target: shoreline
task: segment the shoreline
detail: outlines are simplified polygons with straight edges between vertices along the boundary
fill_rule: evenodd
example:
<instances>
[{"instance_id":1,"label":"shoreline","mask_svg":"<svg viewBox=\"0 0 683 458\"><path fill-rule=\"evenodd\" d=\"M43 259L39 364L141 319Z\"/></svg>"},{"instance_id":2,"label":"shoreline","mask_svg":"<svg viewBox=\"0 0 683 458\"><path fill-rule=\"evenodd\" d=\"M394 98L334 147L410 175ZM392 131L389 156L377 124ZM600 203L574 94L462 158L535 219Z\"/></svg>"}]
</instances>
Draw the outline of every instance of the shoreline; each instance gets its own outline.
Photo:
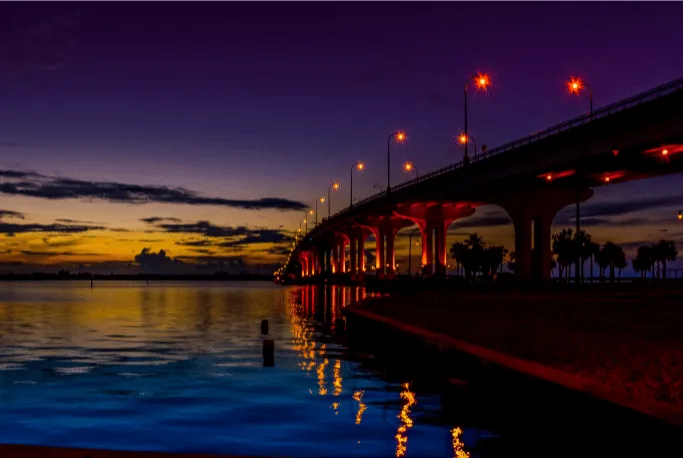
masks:
<instances>
[{"instance_id":1,"label":"shoreline","mask_svg":"<svg viewBox=\"0 0 683 458\"><path fill-rule=\"evenodd\" d=\"M679 374L683 369L683 339L672 339L678 316L683 317L683 302L658 298L656 303L634 296L581 297L581 303L576 303L577 294L567 295L542 293L530 294L478 294L450 292L437 292L412 295L367 298L346 308L343 313L354 322L360 320L371 326L387 327L401 334L416 337L428 346L467 354L481 361L601 399L681 427L683 423L683 383Z\"/></svg>"}]
</instances>

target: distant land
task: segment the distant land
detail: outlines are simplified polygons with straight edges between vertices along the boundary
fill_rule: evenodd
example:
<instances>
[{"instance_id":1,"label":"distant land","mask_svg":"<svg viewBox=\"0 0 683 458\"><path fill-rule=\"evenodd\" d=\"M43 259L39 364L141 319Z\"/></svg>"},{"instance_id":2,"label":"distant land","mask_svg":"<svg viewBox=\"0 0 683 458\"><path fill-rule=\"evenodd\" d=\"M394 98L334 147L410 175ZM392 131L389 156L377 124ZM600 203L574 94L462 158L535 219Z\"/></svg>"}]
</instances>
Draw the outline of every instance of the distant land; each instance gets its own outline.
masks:
<instances>
[{"instance_id":1,"label":"distant land","mask_svg":"<svg viewBox=\"0 0 683 458\"><path fill-rule=\"evenodd\" d=\"M99 274L82 273L72 274L65 271L61 271L53 274L45 273L21 274L0 274L0 281L28 281L73 280L88 281L92 279L97 281L108 280L151 281L273 281L272 275L247 274L237 274L223 273L219 272L211 275L206 274L202 275L180 275L130 274L126 275L116 274L105 275Z\"/></svg>"}]
</instances>

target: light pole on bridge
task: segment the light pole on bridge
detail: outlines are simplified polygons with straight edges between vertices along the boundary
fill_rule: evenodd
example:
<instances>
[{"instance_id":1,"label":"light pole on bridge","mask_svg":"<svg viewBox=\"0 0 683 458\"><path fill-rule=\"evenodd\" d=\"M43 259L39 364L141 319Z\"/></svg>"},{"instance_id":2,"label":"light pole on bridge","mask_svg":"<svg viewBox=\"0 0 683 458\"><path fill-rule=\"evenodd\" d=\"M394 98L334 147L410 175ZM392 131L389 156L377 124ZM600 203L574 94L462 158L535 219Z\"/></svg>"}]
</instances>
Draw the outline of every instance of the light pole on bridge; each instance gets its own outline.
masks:
<instances>
[{"instance_id":1,"label":"light pole on bridge","mask_svg":"<svg viewBox=\"0 0 683 458\"><path fill-rule=\"evenodd\" d=\"M316 228L318 224L318 202L323 203L325 203L325 199L324 197L320 197L320 198L316 200L315 209L315 224Z\"/></svg>"},{"instance_id":2,"label":"light pole on bridge","mask_svg":"<svg viewBox=\"0 0 683 458\"><path fill-rule=\"evenodd\" d=\"M331 213L331 191L333 190L338 191L340 188L340 184L337 182L332 183L328 188L328 197L327 201L328 205L328 220L329 220Z\"/></svg>"},{"instance_id":3,"label":"light pole on bridge","mask_svg":"<svg viewBox=\"0 0 683 458\"><path fill-rule=\"evenodd\" d=\"M464 137L465 141L460 143L464 143L465 150L464 155L464 162L466 165L469 161L468 154L468 142L469 138L468 129L468 89L470 82L474 82L477 90L481 90L486 91L491 82L488 74L478 73L477 74L469 77L466 81L464 87Z\"/></svg>"},{"instance_id":4,"label":"light pole on bridge","mask_svg":"<svg viewBox=\"0 0 683 458\"><path fill-rule=\"evenodd\" d=\"M580 180L581 151L580 148L576 174L576 231L575 235L576 245L576 255L577 257L575 271L575 280L577 284L580 282L581 274L579 266L581 262L580 243L579 235L580 229ZM578 96L582 90L587 89L589 96L589 116L592 121L593 117L593 96L591 88L580 78L571 76L569 81L565 83L569 93Z\"/></svg>"},{"instance_id":5,"label":"light pole on bridge","mask_svg":"<svg viewBox=\"0 0 683 458\"><path fill-rule=\"evenodd\" d=\"M417 168L412 162L408 161L404 164L404 167L403 167L406 173L410 173L414 171L416 175L416 179L419 178L419 173Z\"/></svg>"},{"instance_id":6,"label":"light pole on bridge","mask_svg":"<svg viewBox=\"0 0 683 458\"><path fill-rule=\"evenodd\" d=\"M363 162L359 161L352 166L350 173L350 209L353 208L353 176L354 170L358 170L356 171L361 172L365 169L365 165Z\"/></svg>"},{"instance_id":7,"label":"light pole on bridge","mask_svg":"<svg viewBox=\"0 0 683 458\"><path fill-rule=\"evenodd\" d=\"M405 132L401 131L396 131L389 135L387 145L387 194L390 192L390 172L391 168L390 163L391 165L390 156L390 148L392 139L394 139L399 143L403 142L406 138Z\"/></svg>"}]
</instances>

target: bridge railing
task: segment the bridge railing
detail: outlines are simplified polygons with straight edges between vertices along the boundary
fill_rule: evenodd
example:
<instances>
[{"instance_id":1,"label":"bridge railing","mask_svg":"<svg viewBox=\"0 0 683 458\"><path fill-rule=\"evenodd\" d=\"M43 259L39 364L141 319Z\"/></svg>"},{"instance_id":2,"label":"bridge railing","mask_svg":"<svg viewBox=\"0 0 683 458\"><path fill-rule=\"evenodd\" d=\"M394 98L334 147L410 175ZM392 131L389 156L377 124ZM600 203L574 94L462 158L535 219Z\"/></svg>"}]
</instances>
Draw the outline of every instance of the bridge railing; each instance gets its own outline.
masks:
<instances>
[{"instance_id":1,"label":"bridge railing","mask_svg":"<svg viewBox=\"0 0 683 458\"><path fill-rule=\"evenodd\" d=\"M491 157L501 154L538 141L598 119L603 118L624 110L658 98L666 96L683 89L683 78L682 78L628 98L596 110L591 114L582 115L519 139L502 145L489 151L484 155L480 155L471 159L470 163L479 162ZM392 190L404 189L409 187L463 167L464 161L458 162L397 185ZM378 199L386 195L386 191L368 197L355 203L355 207ZM332 216L338 216L348 213L351 209L347 207Z\"/></svg>"}]
</instances>

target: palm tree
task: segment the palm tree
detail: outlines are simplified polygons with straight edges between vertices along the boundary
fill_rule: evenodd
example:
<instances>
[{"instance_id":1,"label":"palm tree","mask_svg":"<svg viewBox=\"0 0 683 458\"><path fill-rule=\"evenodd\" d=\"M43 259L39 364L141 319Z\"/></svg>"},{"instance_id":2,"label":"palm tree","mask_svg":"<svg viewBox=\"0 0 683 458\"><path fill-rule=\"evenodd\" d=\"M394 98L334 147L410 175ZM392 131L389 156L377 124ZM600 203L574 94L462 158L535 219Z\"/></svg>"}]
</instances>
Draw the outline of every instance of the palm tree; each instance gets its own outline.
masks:
<instances>
[{"instance_id":1,"label":"palm tree","mask_svg":"<svg viewBox=\"0 0 683 458\"><path fill-rule=\"evenodd\" d=\"M594 270L593 265L595 258L598 254L601 248L599 244L594 242L590 242L588 245L587 249L590 254L590 279L591 283L593 283L594 275Z\"/></svg>"},{"instance_id":2,"label":"palm tree","mask_svg":"<svg viewBox=\"0 0 683 458\"><path fill-rule=\"evenodd\" d=\"M667 276L666 271L666 265L667 261L674 261L677 256L677 250L673 241L664 240L660 240L657 244L653 245L652 248L654 255L654 260L662 265L662 278L666 279Z\"/></svg>"},{"instance_id":3,"label":"palm tree","mask_svg":"<svg viewBox=\"0 0 683 458\"><path fill-rule=\"evenodd\" d=\"M515 251L510 251L508 257L508 268L511 272L515 272Z\"/></svg>"},{"instance_id":4,"label":"palm tree","mask_svg":"<svg viewBox=\"0 0 683 458\"><path fill-rule=\"evenodd\" d=\"M651 273L654 265L654 255L652 246L644 245L638 248L636 257L634 260L634 269L636 264L641 273L642 278L646 278L646 275L649 270Z\"/></svg>"},{"instance_id":5,"label":"palm tree","mask_svg":"<svg viewBox=\"0 0 683 458\"><path fill-rule=\"evenodd\" d=\"M493 274L497 271L499 267L502 269L503 261L508 252L508 250L501 246L493 246L484 248L484 273Z\"/></svg>"},{"instance_id":6,"label":"palm tree","mask_svg":"<svg viewBox=\"0 0 683 458\"><path fill-rule=\"evenodd\" d=\"M467 254L467 248L463 242L457 242L452 245L450 252L452 257L455 261L458 266L458 275L460 275L461 268L463 268Z\"/></svg>"},{"instance_id":7,"label":"palm tree","mask_svg":"<svg viewBox=\"0 0 683 458\"><path fill-rule=\"evenodd\" d=\"M572 229L564 229L559 233L552 235L552 251L557 257L557 262L560 268L560 279L562 275L564 271L569 279L569 266L573 263L576 256L576 244L573 240L573 233Z\"/></svg>"},{"instance_id":8,"label":"palm tree","mask_svg":"<svg viewBox=\"0 0 683 458\"><path fill-rule=\"evenodd\" d=\"M621 247L611 242L607 242L601 249L601 257L603 262L610 266L610 283L614 283L615 276L614 273L614 269L620 265L626 264L625 255Z\"/></svg>"},{"instance_id":9,"label":"palm tree","mask_svg":"<svg viewBox=\"0 0 683 458\"><path fill-rule=\"evenodd\" d=\"M574 234L574 242L578 249L579 250L578 255L576 262L580 264L580 277L583 282L584 274L584 264L587 259L591 258L591 252L592 236L584 231L579 231Z\"/></svg>"}]
</instances>

